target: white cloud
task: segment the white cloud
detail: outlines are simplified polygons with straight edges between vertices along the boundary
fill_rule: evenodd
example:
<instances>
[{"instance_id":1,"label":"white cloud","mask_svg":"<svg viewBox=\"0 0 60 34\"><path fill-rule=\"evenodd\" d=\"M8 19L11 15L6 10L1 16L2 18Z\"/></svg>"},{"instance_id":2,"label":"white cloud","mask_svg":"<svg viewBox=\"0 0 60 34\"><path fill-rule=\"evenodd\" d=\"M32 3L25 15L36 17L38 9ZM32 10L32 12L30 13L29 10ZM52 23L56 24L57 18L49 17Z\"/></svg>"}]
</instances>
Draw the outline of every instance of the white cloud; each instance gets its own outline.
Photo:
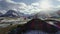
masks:
<instances>
[{"instance_id":1,"label":"white cloud","mask_svg":"<svg viewBox=\"0 0 60 34\"><path fill-rule=\"evenodd\" d=\"M60 1L60 0L56 0L59 1Z\"/></svg>"},{"instance_id":2,"label":"white cloud","mask_svg":"<svg viewBox=\"0 0 60 34\"><path fill-rule=\"evenodd\" d=\"M2 0L0 3L0 10L4 13L6 13L2 11L4 10L8 10L6 11L13 9L11 10L16 10L16 11L21 9L25 9L23 8L27 7L25 3L17 3L13 1L12 3L12 0Z\"/></svg>"},{"instance_id":3,"label":"white cloud","mask_svg":"<svg viewBox=\"0 0 60 34\"><path fill-rule=\"evenodd\" d=\"M60 10L60 5L59 5L55 7L56 10Z\"/></svg>"},{"instance_id":4,"label":"white cloud","mask_svg":"<svg viewBox=\"0 0 60 34\"><path fill-rule=\"evenodd\" d=\"M51 7L50 3L47 1L42 1L40 4L41 9L46 10L50 9Z\"/></svg>"},{"instance_id":5,"label":"white cloud","mask_svg":"<svg viewBox=\"0 0 60 34\"><path fill-rule=\"evenodd\" d=\"M13 3L15 4L17 3L11 0L4 0L9 3Z\"/></svg>"},{"instance_id":6,"label":"white cloud","mask_svg":"<svg viewBox=\"0 0 60 34\"><path fill-rule=\"evenodd\" d=\"M32 14L32 13L36 13L41 11L45 11L46 10L47 11L47 10L54 10L54 8L58 8L59 10L60 6L58 6L56 7L56 6L53 6L49 0L43 0L39 2L32 3L31 5L28 5L24 3L18 3L11 0L3 0L4 2L3 3L1 2L2 3L1 6L3 6L3 8L5 8L5 9L2 9L2 12L3 10L7 10L7 9L9 10L11 9L25 13L25 14ZM4 3L4 2L6 2ZM4 4L6 4L4 5ZM4 5L4 6L3 5ZM6 5L6 6L5 6ZM1 9L1 8L0 9Z\"/></svg>"},{"instance_id":7,"label":"white cloud","mask_svg":"<svg viewBox=\"0 0 60 34\"><path fill-rule=\"evenodd\" d=\"M34 7L38 7L37 8L43 11L48 10L50 10L54 7L49 0L43 0L41 1L36 3L32 3L33 8Z\"/></svg>"},{"instance_id":8,"label":"white cloud","mask_svg":"<svg viewBox=\"0 0 60 34\"><path fill-rule=\"evenodd\" d=\"M60 8L60 5L58 5L57 8Z\"/></svg>"}]
</instances>

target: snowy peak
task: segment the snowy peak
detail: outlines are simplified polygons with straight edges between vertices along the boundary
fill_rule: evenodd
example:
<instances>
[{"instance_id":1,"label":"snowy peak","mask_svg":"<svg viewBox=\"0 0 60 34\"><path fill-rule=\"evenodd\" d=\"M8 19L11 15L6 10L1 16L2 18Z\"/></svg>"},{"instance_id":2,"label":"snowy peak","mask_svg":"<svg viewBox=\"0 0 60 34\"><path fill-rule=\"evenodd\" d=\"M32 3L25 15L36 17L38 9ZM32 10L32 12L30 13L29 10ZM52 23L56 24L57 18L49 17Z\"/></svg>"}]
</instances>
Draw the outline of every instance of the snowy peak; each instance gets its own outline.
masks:
<instances>
[{"instance_id":1,"label":"snowy peak","mask_svg":"<svg viewBox=\"0 0 60 34\"><path fill-rule=\"evenodd\" d=\"M17 12L13 10L10 10L4 14L6 15L4 16L9 17L18 17L19 15Z\"/></svg>"}]
</instances>

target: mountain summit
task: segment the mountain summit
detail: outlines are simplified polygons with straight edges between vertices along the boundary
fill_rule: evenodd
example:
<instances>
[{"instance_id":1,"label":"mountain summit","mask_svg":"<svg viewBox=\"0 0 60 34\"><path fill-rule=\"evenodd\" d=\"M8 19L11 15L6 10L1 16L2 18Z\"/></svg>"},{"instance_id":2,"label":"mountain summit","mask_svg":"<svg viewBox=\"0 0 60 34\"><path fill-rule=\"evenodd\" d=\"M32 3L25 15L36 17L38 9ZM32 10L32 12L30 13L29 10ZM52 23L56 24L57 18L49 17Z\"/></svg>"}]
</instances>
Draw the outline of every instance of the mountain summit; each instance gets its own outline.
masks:
<instances>
[{"instance_id":1,"label":"mountain summit","mask_svg":"<svg viewBox=\"0 0 60 34\"><path fill-rule=\"evenodd\" d=\"M18 11L11 10L7 11L4 15L1 16L4 17L19 17L19 14L16 12Z\"/></svg>"}]
</instances>

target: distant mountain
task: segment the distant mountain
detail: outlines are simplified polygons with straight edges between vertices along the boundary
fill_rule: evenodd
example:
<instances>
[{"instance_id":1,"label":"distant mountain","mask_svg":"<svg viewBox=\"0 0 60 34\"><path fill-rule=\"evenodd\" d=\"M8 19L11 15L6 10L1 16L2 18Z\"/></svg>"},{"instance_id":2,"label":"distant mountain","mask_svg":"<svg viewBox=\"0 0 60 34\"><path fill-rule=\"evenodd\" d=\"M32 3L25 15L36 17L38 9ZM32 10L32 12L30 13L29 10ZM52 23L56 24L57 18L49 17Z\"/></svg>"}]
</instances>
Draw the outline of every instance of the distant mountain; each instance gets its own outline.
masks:
<instances>
[{"instance_id":1,"label":"distant mountain","mask_svg":"<svg viewBox=\"0 0 60 34\"><path fill-rule=\"evenodd\" d=\"M42 12L42 11L38 13L37 14L38 19L39 18L58 18L60 16L55 12ZM32 16L35 17L36 15ZM60 12L60 11L57 13L59 13L60 14L59 12Z\"/></svg>"},{"instance_id":2,"label":"distant mountain","mask_svg":"<svg viewBox=\"0 0 60 34\"><path fill-rule=\"evenodd\" d=\"M7 11L4 15L1 16L4 17L28 17L30 15L26 14L22 13L22 12L11 10Z\"/></svg>"},{"instance_id":3,"label":"distant mountain","mask_svg":"<svg viewBox=\"0 0 60 34\"><path fill-rule=\"evenodd\" d=\"M1 16L6 17L19 17L19 14L16 12L18 11L11 10L7 11L4 15Z\"/></svg>"}]
</instances>

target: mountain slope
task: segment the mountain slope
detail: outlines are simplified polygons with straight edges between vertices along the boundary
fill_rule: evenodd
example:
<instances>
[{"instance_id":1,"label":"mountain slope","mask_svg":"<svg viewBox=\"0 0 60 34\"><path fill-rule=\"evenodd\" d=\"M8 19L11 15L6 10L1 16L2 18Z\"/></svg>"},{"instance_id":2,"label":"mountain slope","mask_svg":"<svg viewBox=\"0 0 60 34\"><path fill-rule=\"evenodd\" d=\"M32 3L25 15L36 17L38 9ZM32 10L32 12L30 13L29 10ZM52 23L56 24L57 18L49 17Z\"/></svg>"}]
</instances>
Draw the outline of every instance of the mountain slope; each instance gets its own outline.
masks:
<instances>
[{"instance_id":1,"label":"mountain slope","mask_svg":"<svg viewBox=\"0 0 60 34\"><path fill-rule=\"evenodd\" d=\"M19 15L16 11L12 10L10 10L6 12L3 16L8 17L18 17Z\"/></svg>"}]
</instances>

